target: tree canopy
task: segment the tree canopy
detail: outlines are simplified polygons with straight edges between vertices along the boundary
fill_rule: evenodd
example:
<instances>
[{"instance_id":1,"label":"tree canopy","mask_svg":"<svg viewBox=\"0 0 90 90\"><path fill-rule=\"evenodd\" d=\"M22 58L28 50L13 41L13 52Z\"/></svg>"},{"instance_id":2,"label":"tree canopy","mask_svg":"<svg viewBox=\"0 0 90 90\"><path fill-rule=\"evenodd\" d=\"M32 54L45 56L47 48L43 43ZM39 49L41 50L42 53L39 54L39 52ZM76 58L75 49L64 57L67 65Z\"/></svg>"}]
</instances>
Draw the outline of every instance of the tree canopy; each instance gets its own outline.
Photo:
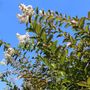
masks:
<instances>
[{"instance_id":1,"label":"tree canopy","mask_svg":"<svg viewBox=\"0 0 90 90\"><path fill-rule=\"evenodd\" d=\"M18 33L16 33L17 38L19 42L17 46L13 47L8 43L4 41L0 40L0 46L3 48L5 57L5 63L1 61L1 64L6 64L7 66L12 68L12 71L8 70L0 74L0 77L1 81L6 82L7 85L9 90L90 90L90 12L88 12L88 16L79 18L78 16L72 17L67 15L63 15L60 13L56 11L48 10L47 12L43 10L39 10L38 8L34 8L30 5L27 6L23 4L20 4L19 7L22 12L22 14L17 14L17 18L19 19L20 23L24 23L26 26L26 34L22 35ZM8 80L8 77L12 75L16 76L18 80L23 78L22 83L22 89L19 88L16 84L11 81Z\"/></svg>"}]
</instances>

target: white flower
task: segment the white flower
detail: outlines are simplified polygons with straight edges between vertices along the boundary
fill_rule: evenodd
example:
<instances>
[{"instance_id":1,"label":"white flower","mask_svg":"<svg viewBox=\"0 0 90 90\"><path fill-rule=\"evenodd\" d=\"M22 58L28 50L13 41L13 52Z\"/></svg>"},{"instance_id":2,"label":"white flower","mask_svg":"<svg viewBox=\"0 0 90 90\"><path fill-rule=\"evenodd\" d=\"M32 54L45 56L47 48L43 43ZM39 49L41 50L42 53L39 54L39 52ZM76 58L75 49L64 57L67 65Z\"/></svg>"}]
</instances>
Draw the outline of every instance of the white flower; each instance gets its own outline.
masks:
<instances>
[{"instance_id":1,"label":"white flower","mask_svg":"<svg viewBox=\"0 0 90 90\"><path fill-rule=\"evenodd\" d=\"M8 50L4 52L5 58L11 60L12 59L12 55L16 52L15 51L14 49L10 47L11 48L6 49Z\"/></svg>"},{"instance_id":2,"label":"white flower","mask_svg":"<svg viewBox=\"0 0 90 90\"><path fill-rule=\"evenodd\" d=\"M17 17L21 23L28 23L29 19L29 16L27 15L23 15L17 14Z\"/></svg>"},{"instance_id":3,"label":"white flower","mask_svg":"<svg viewBox=\"0 0 90 90\"><path fill-rule=\"evenodd\" d=\"M14 49L10 47L11 48L8 48L7 52L8 50L8 54L12 55L16 52L15 51Z\"/></svg>"},{"instance_id":4,"label":"white flower","mask_svg":"<svg viewBox=\"0 0 90 90\"><path fill-rule=\"evenodd\" d=\"M25 8L27 8L25 12L26 15L30 16L34 14L34 11L31 5L29 5Z\"/></svg>"},{"instance_id":5,"label":"white flower","mask_svg":"<svg viewBox=\"0 0 90 90\"><path fill-rule=\"evenodd\" d=\"M21 4L19 6L20 10L23 12L20 16L20 14L17 14L17 18L21 21L20 22L24 23L28 23L29 19L29 15L30 16L34 14L34 11L31 5L25 6L27 5Z\"/></svg>"},{"instance_id":6,"label":"white flower","mask_svg":"<svg viewBox=\"0 0 90 90\"><path fill-rule=\"evenodd\" d=\"M6 65L6 64L5 60L1 60L3 61L0 61L1 66L2 65Z\"/></svg>"},{"instance_id":7,"label":"white flower","mask_svg":"<svg viewBox=\"0 0 90 90\"><path fill-rule=\"evenodd\" d=\"M0 78L4 77L3 76L3 75L0 71Z\"/></svg>"},{"instance_id":8,"label":"white flower","mask_svg":"<svg viewBox=\"0 0 90 90\"><path fill-rule=\"evenodd\" d=\"M68 42L67 45L67 47L71 45L71 42Z\"/></svg>"},{"instance_id":9,"label":"white flower","mask_svg":"<svg viewBox=\"0 0 90 90\"><path fill-rule=\"evenodd\" d=\"M34 11L32 6L30 4L29 6L28 4L27 9L29 12L33 12Z\"/></svg>"},{"instance_id":10,"label":"white flower","mask_svg":"<svg viewBox=\"0 0 90 90\"><path fill-rule=\"evenodd\" d=\"M79 23L77 21L73 19L72 21L71 19L71 23L75 24Z\"/></svg>"},{"instance_id":11,"label":"white flower","mask_svg":"<svg viewBox=\"0 0 90 90\"><path fill-rule=\"evenodd\" d=\"M6 51L5 50L5 54L3 55L5 55L5 59L7 59L11 60L12 58L10 54Z\"/></svg>"},{"instance_id":12,"label":"white flower","mask_svg":"<svg viewBox=\"0 0 90 90\"><path fill-rule=\"evenodd\" d=\"M19 6L20 10L22 10L24 13L27 9L27 8L24 4L20 4Z\"/></svg>"},{"instance_id":13,"label":"white flower","mask_svg":"<svg viewBox=\"0 0 90 90\"><path fill-rule=\"evenodd\" d=\"M25 35L21 35L18 33L16 33L16 35L19 40L20 44L24 44L22 43L26 44L24 43L29 42L30 38L29 33L28 35L27 31Z\"/></svg>"},{"instance_id":14,"label":"white flower","mask_svg":"<svg viewBox=\"0 0 90 90\"><path fill-rule=\"evenodd\" d=\"M42 17L43 15L43 11L41 10L39 10L39 13Z\"/></svg>"},{"instance_id":15,"label":"white flower","mask_svg":"<svg viewBox=\"0 0 90 90\"><path fill-rule=\"evenodd\" d=\"M28 5L27 7L28 9L32 9L34 8L30 5Z\"/></svg>"}]
</instances>

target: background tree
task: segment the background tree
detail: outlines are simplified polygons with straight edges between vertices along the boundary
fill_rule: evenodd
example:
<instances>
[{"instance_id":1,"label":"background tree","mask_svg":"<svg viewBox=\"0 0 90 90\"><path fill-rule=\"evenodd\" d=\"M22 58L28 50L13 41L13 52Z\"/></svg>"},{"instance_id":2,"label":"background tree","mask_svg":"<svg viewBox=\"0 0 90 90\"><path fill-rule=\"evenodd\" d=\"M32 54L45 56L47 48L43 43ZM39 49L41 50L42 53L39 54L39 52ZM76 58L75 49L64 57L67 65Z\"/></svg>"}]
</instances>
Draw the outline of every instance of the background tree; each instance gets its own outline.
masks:
<instances>
[{"instance_id":1,"label":"background tree","mask_svg":"<svg viewBox=\"0 0 90 90\"><path fill-rule=\"evenodd\" d=\"M9 89L12 90L19 90L18 86L17 86L12 82L8 80L8 77L12 75L16 75L18 80L19 79L23 78L23 81L22 86L23 90L89 90L90 88L90 73L89 68L90 60L90 12L89 12L87 17L84 17L78 18L78 16L74 17L66 16L68 15L63 15L60 13L49 10L46 12L43 10L33 9L31 5L25 6L24 4L20 4L19 6L20 10L21 8L22 14L16 14L19 19L21 23L25 23L26 25L26 34L21 36L18 32L16 35L19 41L19 42L18 46L13 48L7 43L2 41L1 39L0 44L4 48L6 64L11 67L12 67L12 71L7 70L7 71L1 74L1 80L7 83ZM32 53L33 54L35 55L33 57Z\"/></svg>"}]
</instances>

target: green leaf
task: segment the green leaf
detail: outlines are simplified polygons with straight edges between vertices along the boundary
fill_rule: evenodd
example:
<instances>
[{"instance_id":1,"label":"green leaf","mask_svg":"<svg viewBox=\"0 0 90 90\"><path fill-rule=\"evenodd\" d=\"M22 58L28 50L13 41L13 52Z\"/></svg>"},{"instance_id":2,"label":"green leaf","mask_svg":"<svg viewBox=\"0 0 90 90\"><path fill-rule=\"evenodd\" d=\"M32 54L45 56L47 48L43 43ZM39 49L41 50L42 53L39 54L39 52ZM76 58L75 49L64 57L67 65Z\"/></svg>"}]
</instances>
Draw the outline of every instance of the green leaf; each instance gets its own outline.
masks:
<instances>
[{"instance_id":1,"label":"green leaf","mask_svg":"<svg viewBox=\"0 0 90 90\"><path fill-rule=\"evenodd\" d=\"M52 68L52 66L47 58L46 58L39 56L38 57L39 59L43 61L45 65L46 65L50 68Z\"/></svg>"},{"instance_id":2,"label":"green leaf","mask_svg":"<svg viewBox=\"0 0 90 90\"><path fill-rule=\"evenodd\" d=\"M86 82L82 81L82 82L77 83L78 85L84 87L88 87Z\"/></svg>"},{"instance_id":3,"label":"green leaf","mask_svg":"<svg viewBox=\"0 0 90 90\"><path fill-rule=\"evenodd\" d=\"M41 23L45 18L45 16L43 16L39 18L39 22Z\"/></svg>"},{"instance_id":4,"label":"green leaf","mask_svg":"<svg viewBox=\"0 0 90 90\"><path fill-rule=\"evenodd\" d=\"M58 42L58 40L57 40L53 42L53 45L57 46Z\"/></svg>"},{"instance_id":5,"label":"green leaf","mask_svg":"<svg viewBox=\"0 0 90 90\"><path fill-rule=\"evenodd\" d=\"M68 42L71 41L67 38L66 37L63 41L64 44L64 42Z\"/></svg>"},{"instance_id":6,"label":"green leaf","mask_svg":"<svg viewBox=\"0 0 90 90\"><path fill-rule=\"evenodd\" d=\"M60 52L61 46L58 46L55 51L56 55L57 54Z\"/></svg>"},{"instance_id":7,"label":"green leaf","mask_svg":"<svg viewBox=\"0 0 90 90\"><path fill-rule=\"evenodd\" d=\"M84 26L85 21L85 17L82 17L79 21L79 28L83 28Z\"/></svg>"},{"instance_id":8,"label":"green leaf","mask_svg":"<svg viewBox=\"0 0 90 90\"><path fill-rule=\"evenodd\" d=\"M59 14L56 10L55 13L56 15L60 15Z\"/></svg>"},{"instance_id":9,"label":"green leaf","mask_svg":"<svg viewBox=\"0 0 90 90\"><path fill-rule=\"evenodd\" d=\"M36 15L37 14L39 13L38 6L35 11L36 11Z\"/></svg>"},{"instance_id":10,"label":"green leaf","mask_svg":"<svg viewBox=\"0 0 90 90\"><path fill-rule=\"evenodd\" d=\"M61 57L60 63L63 64L65 63L66 57L67 56L63 55Z\"/></svg>"},{"instance_id":11,"label":"green leaf","mask_svg":"<svg viewBox=\"0 0 90 90\"><path fill-rule=\"evenodd\" d=\"M68 28L70 25L70 23L67 23L65 26L65 28Z\"/></svg>"},{"instance_id":12,"label":"green leaf","mask_svg":"<svg viewBox=\"0 0 90 90\"><path fill-rule=\"evenodd\" d=\"M32 24L34 31L35 29L36 34L40 34L41 26L40 24L35 21L32 23Z\"/></svg>"},{"instance_id":13,"label":"green leaf","mask_svg":"<svg viewBox=\"0 0 90 90\"><path fill-rule=\"evenodd\" d=\"M81 56L81 52L78 52L77 56L80 58Z\"/></svg>"},{"instance_id":14,"label":"green leaf","mask_svg":"<svg viewBox=\"0 0 90 90\"><path fill-rule=\"evenodd\" d=\"M65 78L62 82L63 84L66 83L70 83L70 81L66 79Z\"/></svg>"},{"instance_id":15,"label":"green leaf","mask_svg":"<svg viewBox=\"0 0 90 90\"><path fill-rule=\"evenodd\" d=\"M31 16L29 16L29 23L31 23Z\"/></svg>"},{"instance_id":16,"label":"green leaf","mask_svg":"<svg viewBox=\"0 0 90 90\"><path fill-rule=\"evenodd\" d=\"M85 30L88 34L89 30L89 26L88 24L85 28Z\"/></svg>"},{"instance_id":17,"label":"green leaf","mask_svg":"<svg viewBox=\"0 0 90 90\"><path fill-rule=\"evenodd\" d=\"M90 76L87 80L87 84L90 85Z\"/></svg>"},{"instance_id":18,"label":"green leaf","mask_svg":"<svg viewBox=\"0 0 90 90\"><path fill-rule=\"evenodd\" d=\"M68 20L71 20L71 18L72 17L68 16Z\"/></svg>"},{"instance_id":19,"label":"green leaf","mask_svg":"<svg viewBox=\"0 0 90 90\"><path fill-rule=\"evenodd\" d=\"M30 26L30 28L26 28L26 31L29 32L35 32L33 28Z\"/></svg>"},{"instance_id":20,"label":"green leaf","mask_svg":"<svg viewBox=\"0 0 90 90\"><path fill-rule=\"evenodd\" d=\"M88 13L88 19L90 19L90 10Z\"/></svg>"},{"instance_id":21,"label":"green leaf","mask_svg":"<svg viewBox=\"0 0 90 90\"><path fill-rule=\"evenodd\" d=\"M53 53L56 49L57 43L59 41L55 40L57 41L54 41L52 45L51 44L50 48Z\"/></svg>"},{"instance_id":22,"label":"green leaf","mask_svg":"<svg viewBox=\"0 0 90 90\"><path fill-rule=\"evenodd\" d=\"M0 47L3 43L2 40L0 40Z\"/></svg>"},{"instance_id":23,"label":"green leaf","mask_svg":"<svg viewBox=\"0 0 90 90\"><path fill-rule=\"evenodd\" d=\"M39 34L41 38L43 41L44 42L46 42L46 37L45 28L43 28L40 30L40 34Z\"/></svg>"},{"instance_id":24,"label":"green leaf","mask_svg":"<svg viewBox=\"0 0 90 90\"><path fill-rule=\"evenodd\" d=\"M50 16L46 19L49 20L51 20L55 17L51 16Z\"/></svg>"},{"instance_id":25,"label":"green leaf","mask_svg":"<svg viewBox=\"0 0 90 90\"><path fill-rule=\"evenodd\" d=\"M39 15L36 15L35 18L36 23L38 20Z\"/></svg>"},{"instance_id":26,"label":"green leaf","mask_svg":"<svg viewBox=\"0 0 90 90\"><path fill-rule=\"evenodd\" d=\"M41 25L39 24L37 24L35 29L37 34L39 34L41 29Z\"/></svg>"},{"instance_id":27,"label":"green leaf","mask_svg":"<svg viewBox=\"0 0 90 90\"><path fill-rule=\"evenodd\" d=\"M42 36L43 42L46 42L46 33L44 32L43 31Z\"/></svg>"},{"instance_id":28,"label":"green leaf","mask_svg":"<svg viewBox=\"0 0 90 90\"><path fill-rule=\"evenodd\" d=\"M58 37L56 38L61 37L64 35L62 33L56 36Z\"/></svg>"},{"instance_id":29,"label":"green leaf","mask_svg":"<svg viewBox=\"0 0 90 90\"><path fill-rule=\"evenodd\" d=\"M56 17L56 19L55 17L56 21L61 21L63 19L60 17ZM62 21L60 24L60 27L63 23Z\"/></svg>"},{"instance_id":30,"label":"green leaf","mask_svg":"<svg viewBox=\"0 0 90 90\"><path fill-rule=\"evenodd\" d=\"M55 69L57 66L55 63L52 63L51 66Z\"/></svg>"},{"instance_id":31,"label":"green leaf","mask_svg":"<svg viewBox=\"0 0 90 90\"><path fill-rule=\"evenodd\" d=\"M47 43L48 43L52 40L53 36L54 35L50 35L47 41Z\"/></svg>"}]
</instances>

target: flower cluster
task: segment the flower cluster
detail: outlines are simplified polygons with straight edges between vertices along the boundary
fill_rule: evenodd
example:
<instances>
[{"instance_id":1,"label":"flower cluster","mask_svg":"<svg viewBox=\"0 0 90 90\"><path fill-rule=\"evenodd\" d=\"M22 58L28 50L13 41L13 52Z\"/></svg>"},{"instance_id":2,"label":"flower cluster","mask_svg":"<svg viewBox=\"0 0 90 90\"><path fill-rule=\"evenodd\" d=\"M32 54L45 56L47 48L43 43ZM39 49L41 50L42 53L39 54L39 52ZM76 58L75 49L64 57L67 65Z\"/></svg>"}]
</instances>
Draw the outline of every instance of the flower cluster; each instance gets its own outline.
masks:
<instances>
[{"instance_id":1,"label":"flower cluster","mask_svg":"<svg viewBox=\"0 0 90 90\"><path fill-rule=\"evenodd\" d=\"M28 33L27 31L25 35L21 35L18 33L16 33L16 35L18 39L20 44L25 44L29 42L30 41L30 37Z\"/></svg>"},{"instance_id":2,"label":"flower cluster","mask_svg":"<svg viewBox=\"0 0 90 90\"><path fill-rule=\"evenodd\" d=\"M31 5L25 6L24 4L20 4L19 6L20 10L24 13L20 14L17 14L18 19L19 17L20 22L24 23L28 23L29 20L29 16L32 16L34 13L34 11Z\"/></svg>"},{"instance_id":3,"label":"flower cluster","mask_svg":"<svg viewBox=\"0 0 90 90\"><path fill-rule=\"evenodd\" d=\"M5 55L5 59L6 59L9 60L7 59L11 60L12 59L12 55L14 55L15 51L14 49L10 47L10 48L7 49L4 54Z\"/></svg>"},{"instance_id":4,"label":"flower cluster","mask_svg":"<svg viewBox=\"0 0 90 90\"><path fill-rule=\"evenodd\" d=\"M19 7L22 12L22 14L17 14L17 17L21 23L28 23L29 21L29 17L30 17L35 14L34 11L33 7L31 5L27 5L27 6L23 4L20 4ZM42 16L54 16L54 12L53 11L47 12L47 13L42 10L39 10L39 15Z\"/></svg>"}]
</instances>

